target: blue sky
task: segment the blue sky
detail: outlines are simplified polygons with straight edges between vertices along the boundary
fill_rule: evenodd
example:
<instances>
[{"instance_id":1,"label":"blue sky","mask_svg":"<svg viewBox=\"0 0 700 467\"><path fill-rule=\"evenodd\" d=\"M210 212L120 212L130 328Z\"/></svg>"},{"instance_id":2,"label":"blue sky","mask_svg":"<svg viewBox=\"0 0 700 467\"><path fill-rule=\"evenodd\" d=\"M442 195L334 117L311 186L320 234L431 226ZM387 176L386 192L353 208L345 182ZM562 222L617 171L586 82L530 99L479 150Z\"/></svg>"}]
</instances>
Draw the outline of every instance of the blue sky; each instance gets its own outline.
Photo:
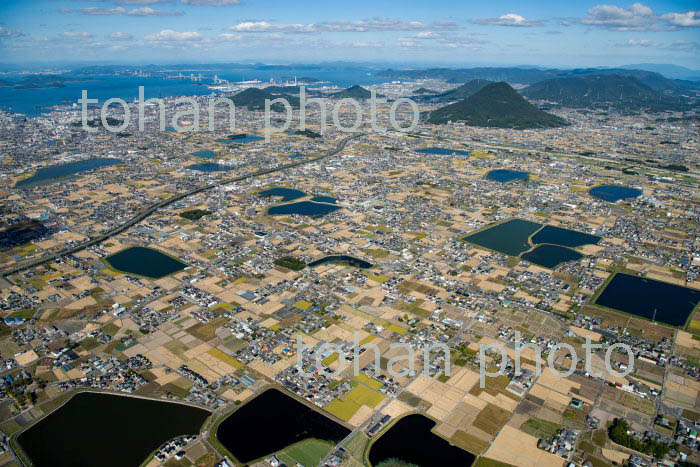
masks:
<instances>
[{"instance_id":1,"label":"blue sky","mask_svg":"<svg viewBox=\"0 0 700 467\"><path fill-rule=\"evenodd\" d=\"M611 66L645 62L676 64L700 69L700 5L697 1L646 1L642 3L612 3L557 0L532 2L512 1L411 1L355 0L351 2L323 1L233 0L0 0L0 62L60 62L159 63L261 61L271 63L312 62L343 60L416 64L474 65Z\"/></svg>"}]
</instances>

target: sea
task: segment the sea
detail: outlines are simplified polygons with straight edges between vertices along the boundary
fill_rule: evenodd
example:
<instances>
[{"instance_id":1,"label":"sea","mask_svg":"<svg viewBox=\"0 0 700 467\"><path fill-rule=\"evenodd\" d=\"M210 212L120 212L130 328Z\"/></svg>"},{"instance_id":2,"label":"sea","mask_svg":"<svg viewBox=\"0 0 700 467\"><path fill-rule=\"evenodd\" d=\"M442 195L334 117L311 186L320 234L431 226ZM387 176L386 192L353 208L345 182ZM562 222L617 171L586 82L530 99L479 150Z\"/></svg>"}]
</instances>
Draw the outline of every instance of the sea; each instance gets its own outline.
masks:
<instances>
[{"instance_id":1,"label":"sea","mask_svg":"<svg viewBox=\"0 0 700 467\"><path fill-rule=\"evenodd\" d=\"M256 69L234 70L202 70L202 82L193 82L189 79L167 79L163 77L146 77L115 75L104 75L90 76L70 74L57 74L66 80L64 88L16 89L12 87L0 87L0 109L28 117L35 117L52 111L51 106L76 104L81 97L82 90L87 90L89 99L99 99L98 105L110 98L120 98L128 102L134 101L138 96L138 86L144 86L145 98L208 95L218 93L205 85L213 83L214 75L232 82L251 80L284 82L292 81L296 78L314 78L322 81L326 85L334 85L345 88L356 84L363 85L380 84L391 79L376 77L376 72L366 69L345 69L341 70L311 69L297 69L290 68L281 70L260 70ZM9 81L18 81L27 75L3 74L0 78ZM165 75L175 76L180 72L164 72ZM192 73L199 75L194 65ZM183 75L191 74L188 69Z\"/></svg>"}]
</instances>

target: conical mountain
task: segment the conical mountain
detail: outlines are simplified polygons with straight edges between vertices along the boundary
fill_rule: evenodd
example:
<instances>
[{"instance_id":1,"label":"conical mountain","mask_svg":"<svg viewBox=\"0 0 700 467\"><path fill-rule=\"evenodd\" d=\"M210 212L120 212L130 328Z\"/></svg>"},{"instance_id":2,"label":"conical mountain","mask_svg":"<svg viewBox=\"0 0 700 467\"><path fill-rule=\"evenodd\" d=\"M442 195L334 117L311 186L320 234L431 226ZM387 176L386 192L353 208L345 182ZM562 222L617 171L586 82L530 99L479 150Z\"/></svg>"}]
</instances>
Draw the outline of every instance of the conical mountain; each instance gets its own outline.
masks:
<instances>
[{"instance_id":1,"label":"conical mountain","mask_svg":"<svg viewBox=\"0 0 700 467\"><path fill-rule=\"evenodd\" d=\"M566 120L554 115L544 112L528 102L514 90L511 86L504 82L498 82L487 85L467 99L442 107L431 112L427 122L437 124L462 121L471 126L491 127L521 129L558 127L567 125Z\"/></svg>"},{"instance_id":2,"label":"conical mountain","mask_svg":"<svg viewBox=\"0 0 700 467\"><path fill-rule=\"evenodd\" d=\"M266 99L272 100L278 98L285 98L292 108L299 108L299 98L294 96L282 94L274 94L265 89L254 88L250 87L232 96L231 99L236 107L245 107L251 110L264 110ZM272 110L280 112L284 111L284 106L280 103L274 103L271 107Z\"/></svg>"},{"instance_id":3,"label":"conical mountain","mask_svg":"<svg viewBox=\"0 0 700 467\"><path fill-rule=\"evenodd\" d=\"M330 97L335 98L369 99L371 96L371 92L368 90L358 85L354 85L344 90L330 95ZM383 95L377 93L377 98L384 97Z\"/></svg>"}]
</instances>

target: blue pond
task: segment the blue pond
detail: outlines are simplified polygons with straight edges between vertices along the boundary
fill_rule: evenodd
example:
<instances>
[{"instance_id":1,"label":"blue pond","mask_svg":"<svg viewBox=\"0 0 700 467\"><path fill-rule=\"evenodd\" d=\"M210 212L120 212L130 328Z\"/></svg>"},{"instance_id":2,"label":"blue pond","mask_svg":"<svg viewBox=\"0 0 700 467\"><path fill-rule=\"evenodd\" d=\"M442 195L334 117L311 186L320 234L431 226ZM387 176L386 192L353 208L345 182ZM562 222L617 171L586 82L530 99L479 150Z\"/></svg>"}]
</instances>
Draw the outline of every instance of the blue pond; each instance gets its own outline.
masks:
<instances>
[{"instance_id":1,"label":"blue pond","mask_svg":"<svg viewBox=\"0 0 700 467\"><path fill-rule=\"evenodd\" d=\"M334 198L329 196L316 196L309 199L314 202L336 204L337 202L338 201Z\"/></svg>"},{"instance_id":2,"label":"blue pond","mask_svg":"<svg viewBox=\"0 0 700 467\"><path fill-rule=\"evenodd\" d=\"M504 183L514 180L527 180L529 176L529 172L518 171L507 169L497 169L489 172L486 176L487 179L496 181Z\"/></svg>"},{"instance_id":3,"label":"blue pond","mask_svg":"<svg viewBox=\"0 0 700 467\"><path fill-rule=\"evenodd\" d=\"M262 465L263 463L255 461L306 439L312 438L327 441L332 447L350 434L350 430L307 405L279 390L271 388L242 405L220 423L216 432L216 436L226 449L238 460L237 465ZM262 432L266 436L259 436Z\"/></svg>"},{"instance_id":4,"label":"blue pond","mask_svg":"<svg viewBox=\"0 0 700 467\"><path fill-rule=\"evenodd\" d=\"M312 217L321 217L342 208L335 205L323 203L318 203L310 201L302 201L299 202L271 207L266 214L273 215L284 215L297 214Z\"/></svg>"},{"instance_id":5,"label":"blue pond","mask_svg":"<svg viewBox=\"0 0 700 467\"><path fill-rule=\"evenodd\" d=\"M157 250L144 247L131 247L120 251L105 258L106 262L115 269L127 273L136 274L156 279L164 277L168 275L186 268L187 264Z\"/></svg>"},{"instance_id":6,"label":"blue pond","mask_svg":"<svg viewBox=\"0 0 700 467\"><path fill-rule=\"evenodd\" d=\"M201 151L193 152L192 155L196 157L205 158L210 159L215 157L216 153L214 151L208 150L204 150L206 151Z\"/></svg>"},{"instance_id":7,"label":"blue pond","mask_svg":"<svg viewBox=\"0 0 700 467\"><path fill-rule=\"evenodd\" d=\"M464 240L511 256L516 256L532 248L527 239L542 227L542 224L537 223L521 219L512 219L503 223L498 224L465 237Z\"/></svg>"},{"instance_id":8,"label":"blue pond","mask_svg":"<svg viewBox=\"0 0 700 467\"><path fill-rule=\"evenodd\" d=\"M296 159L305 157L305 155L301 154L294 154L289 156L290 159Z\"/></svg>"},{"instance_id":9,"label":"blue pond","mask_svg":"<svg viewBox=\"0 0 700 467\"><path fill-rule=\"evenodd\" d=\"M544 267L553 268L564 262L582 259L583 255L571 249L588 244L597 244L602 237L554 226L540 224L522 219L512 219L502 223L494 225L464 238L468 242L512 256L519 256L525 260Z\"/></svg>"},{"instance_id":10,"label":"blue pond","mask_svg":"<svg viewBox=\"0 0 700 467\"><path fill-rule=\"evenodd\" d=\"M196 164L188 166L186 168L199 171L206 172L211 172L228 171L233 170L233 167L223 165L216 163L199 163L201 164Z\"/></svg>"},{"instance_id":11,"label":"blue pond","mask_svg":"<svg viewBox=\"0 0 700 467\"><path fill-rule=\"evenodd\" d=\"M644 318L651 319L674 326L683 326L694 309L700 302L700 290L693 289L656 280L623 273L617 273L608 284L596 300L595 304L617 310Z\"/></svg>"},{"instance_id":12,"label":"blue pond","mask_svg":"<svg viewBox=\"0 0 700 467\"><path fill-rule=\"evenodd\" d=\"M217 139L216 141L222 143L247 143L257 141L265 139L262 137L251 135L246 135L246 136L239 138L232 139L224 138Z\"/></svg>"},{"instance_id":13,"label":"blue pond","mask_svg":"<svg viewBox=\"0 0 700 467\"><path fill-rule=\"evenodd\" d=\"M532 250L521 255L521 258L537 265L552 269L562 263L569 261L580 260L583 256L583 255L574 250L560 246L547 244L545 245L540 245Z\"/></svg>"},{"instance_id":14,"label":"blue pond","mask_svg":"<svg viewBox=\"0 0 700 467\"><path fill-rule=\"evenodd\" d=\"M385 463L389 465L399 465L429 467L442 467L446 466L465 467L471 466L475 459L474 455L452 444L447 440L437 435L433 432L436 422L422 414L410 414L397 421L371 445L368 456L371 465L376 466Z\"/></svg>"},{"instance_id":15,"label":"blue pond","mask_svg":"<svg viewBox=\"0 0 700 467\"><path fill-rule=\"evenodd\" d=\"M282 201L285 202L290 201L304 197L306 194L299 190L287 188L279 187L269 189L265 190L258 193L258 195L263 196L278 197L282 197Z\"/></svg>"},{"instance_id":16,"label":"blue pond","mask_svg":"<svg viewBox=\"0 0 700 467\"><path fill-rule=\"evenodd\" d=\"M449 155L469 155L469 151L458 150L454 149L450 149L435 147L431 147L427 148L416 150L416 152L428 154Z\"/></svg>"},{"instance_id":17,"label":"blue pond","mask_svg":"<svg viewBox=\"0 0 700 467\"><path fill-rule=\"evenodd\" d=\"M615 185L603 185L594 187L589 190L589 194L596 198L613 203L619 200L639 197L642 193L642 191L638 189Z\"/></svg>"},{"instance_id":18,"label":"blue pond","mask_svg":"<svg viewBox=\"0 0 700 467\"><path fill-rule=\"evenodd\" d=\"M122 163L123 160L111 158L96 158L52 166L39 169L34 175L17 183L14 187L20 187L29 185L31 186L50 183L54 182L61 178L76 174L117 164Z\"/></svg>"},{"instance_id":19,"label":"blue pond","mask_svg":"<svg viewBox=\"0 0 700 467\"><path fill-rule=\"evenodd\" d=\"M577 247L589 244L597 244L601 239L601 237L594 235L549 225L546 225L532 237L532 243L536 245L541 244L551 244L569 247Z\"/></svg>"}]
</instances>

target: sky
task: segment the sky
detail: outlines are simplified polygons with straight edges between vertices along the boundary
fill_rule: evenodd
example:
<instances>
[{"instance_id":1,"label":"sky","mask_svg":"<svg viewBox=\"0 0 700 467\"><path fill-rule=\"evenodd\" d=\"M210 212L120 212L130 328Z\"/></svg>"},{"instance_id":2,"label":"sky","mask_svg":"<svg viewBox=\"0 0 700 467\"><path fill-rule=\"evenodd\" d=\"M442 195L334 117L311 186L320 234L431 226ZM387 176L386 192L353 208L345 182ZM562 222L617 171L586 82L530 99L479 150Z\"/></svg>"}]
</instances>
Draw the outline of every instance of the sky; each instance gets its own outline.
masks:
<instances>
[{"instance_id":1,"label":"sky","mask_svg":"<svg viewBox=\"0 0 700 467\"><path fill-rule=\"evenodd\" d=\"M419 65L471 66L484 65L529 65L559 67L613 66L641 63L668 63L700 70L700 0L648 1L641 3L600 3L596 1L459 1L307 0L301 1L253 0L0 0L0 63L107 63L116 64L250 62L281 63L317 63L336 60Z\"/></svg>"}]
</instances>

